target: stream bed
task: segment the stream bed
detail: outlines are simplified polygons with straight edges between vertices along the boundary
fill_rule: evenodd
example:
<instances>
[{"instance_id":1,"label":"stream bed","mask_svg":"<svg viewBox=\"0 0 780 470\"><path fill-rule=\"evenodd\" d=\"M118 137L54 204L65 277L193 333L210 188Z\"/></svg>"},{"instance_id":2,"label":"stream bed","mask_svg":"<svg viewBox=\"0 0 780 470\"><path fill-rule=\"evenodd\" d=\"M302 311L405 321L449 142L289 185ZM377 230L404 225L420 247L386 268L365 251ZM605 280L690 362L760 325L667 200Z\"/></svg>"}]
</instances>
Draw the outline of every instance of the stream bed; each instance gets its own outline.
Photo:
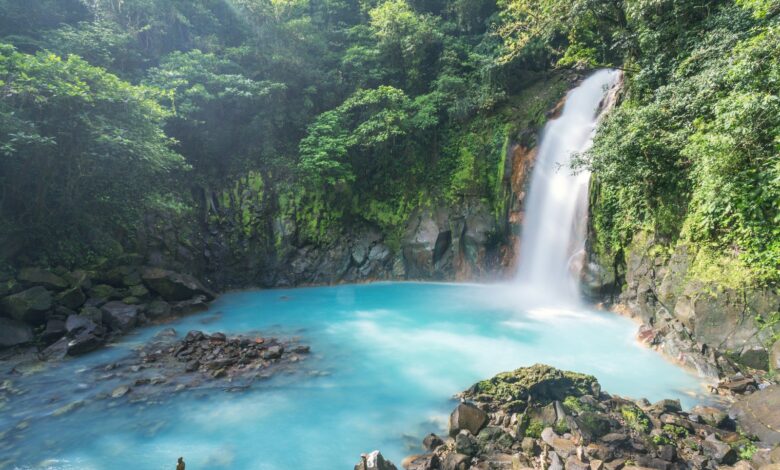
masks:
<instances>
[{"instance_id":1,"label":"stream bed","mask_svg":"<svg viewBox=\"0 0 780 470\"><path fill-rule=\"evenodd\" d=\"M634 342L637 325L628 319L578 306L534 302L535 292L518 285L493 285L422 283L376 283L330 287L245 291L222 295L207 311L164 325L140 329L112 347L22 376L8 376L0 404L0 455L0 468L44 469L171 469L182 455L190 469L326 470L352 468L362 452L379 449L398 465L406 454L418 452L421 438L429 432L445 432L454 394L495 373L541 362L564 369L595 374L606 392L646 399L679 398L686 409L704 398L701 380ZM116 399L109 395L122 382L120 377L94 381L94 371L122 358L163 329L172 326L182 338L190 329L238 335L256 331L282 338L299 337L312 351L295 367L254 383L247 389L229 390L224 387L199 387L141 400L134 390Z\"/></svg>"}]
</instances>

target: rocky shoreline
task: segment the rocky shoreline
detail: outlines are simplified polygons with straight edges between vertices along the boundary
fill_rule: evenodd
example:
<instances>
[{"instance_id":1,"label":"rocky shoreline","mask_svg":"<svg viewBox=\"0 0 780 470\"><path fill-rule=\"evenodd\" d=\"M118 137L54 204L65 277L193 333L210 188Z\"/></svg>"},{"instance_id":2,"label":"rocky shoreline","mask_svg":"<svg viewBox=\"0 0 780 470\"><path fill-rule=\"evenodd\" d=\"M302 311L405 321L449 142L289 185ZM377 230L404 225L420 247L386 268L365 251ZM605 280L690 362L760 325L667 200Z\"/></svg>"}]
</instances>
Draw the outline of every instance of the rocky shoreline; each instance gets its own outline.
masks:
<instances>
[{"instance_id":1,"label":"rocky shoreline","mask_svg":"<svg viewBox=\"0 0 780 470\"><path fill-rule=\"evenodd\" d=\"M192 276L160 268L131 264L115 264L90 270L49 270L31 267L21 269L17 275L0 283L0 350L5 349L4 356L9 357L19 353L33 354L44 360L57 360L69 356L77 356L94 350L139 326L163 321L196 311L205 310L216 295Z\"/></svg>"},{"instance_id":2,"label":"rocky shoreline","mask_svg":"<svg viewBox=\"0 0 780 470\"><path fill-rule=\"evenodd\" d=\"M780 447L771 448L780 431L763 436L753 436L720 407L700 405L685 413L678 400L663 400L653 404L644 399L634 400L605 393L594 376L556 370L549 366L538 364L502 374L477 383L457 396L460 402L450 416L448 436L428 435L421 444L428 453L406 457L403 463L405 470L444 470L531 469L568 470L711 469L722 468L776 470L780 467ZM395 470L395 466L376 451L362 457L354 470ZM751 395L772 394L756 402L765 404L777 399L778 392L773 385ZM770 412L765 418L771 427L780 417Z\"/></svg>"}]
</instances>

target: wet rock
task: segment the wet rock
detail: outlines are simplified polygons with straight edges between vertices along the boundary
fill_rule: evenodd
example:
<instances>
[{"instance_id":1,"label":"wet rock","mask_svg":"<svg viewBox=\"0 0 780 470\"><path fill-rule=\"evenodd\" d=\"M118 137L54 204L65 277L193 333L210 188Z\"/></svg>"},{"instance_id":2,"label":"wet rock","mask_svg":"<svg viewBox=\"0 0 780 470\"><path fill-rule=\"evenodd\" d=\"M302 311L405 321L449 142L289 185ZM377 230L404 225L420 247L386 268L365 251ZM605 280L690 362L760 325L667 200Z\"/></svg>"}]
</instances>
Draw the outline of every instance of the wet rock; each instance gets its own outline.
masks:
<instances>
[{"instance_id":1,"label":"wet rock","mask_svg":"<svg viewBox=\"0 0 780 470\"><path fill-rule=\"evenodd\" d=\"M444 444L444 441L440 437L433 433L426 436L423 440L423 448L429 451L433 451L438 447Z\"/></svg>"},{"instance_id":2,"label":"wet rock","mask_svg":"<svg viewBox=\"0 0 780 470\"><path fill-rule=\"evenodd\" d=\"M111 392L111 397L117 399L115 398L120 398L128 394L131 390L130 386L125 385L121 385L117 387Z\"/></svg>"},{"instance_id":3,"label":"wet rock","mask_svg":"<svg viewBox=\"0 0 780 470\"><path fill-rule=\"evenodd\" d=\"M84 329L80 329L73 335L69 334L65 339L66 339L67 354L74 356L81 355L94 350L105 344L105 338L100 334L101 332L99 328L91 331Z\"/></svg>"},{"instance_id":4,"label":"wet rock","mask_svg":"<svg viewBox=\"0 0 780 470\"><path fill-rule=\"evenodd\" d=\"M32 331L29 325L20 322L15 320L0 317L0 348L7 348L31 342L33 338Z\"/></svg>"},{"instance_id":5,"label":"wet rock","mask_svg":"<svg viewBox=\"0 0 780 470\"><path fill-rule=\"evenodd\" d=\"M158 294L166 301L185 301L197 296L204 296L209 301L215 298L214 294L203 286L198 280L191 276L184 274L177 273L159 268L148 268L143 271L141 275L142 280L150 289Z\"/></svg>"},{"instance_id":6,"label":"wet rock","mask_svg":"<svg viewBox=\"0 0 780 470\"><path fill-rule=\"evenodd\" d=\"M284 350L283 346L277 345L270 347L264 351L263 351L262 355L263 359L268 360L277 359L281 357Z\"/></svg>"},{"instance_id":7,"label":"wet rock","mask_svg":"<svg viewBox=\"0 0 780 470\"><path fill-rule=\"evenodd\" d=\"M111 301L102 306L103 318L104 323L114 331L122 332L126 332L136 326L138 322L139 307L135 305L130 305L117 301Z\"/></svg>"},{"instance_id":8,"label":"wet rock","mask_svg":"<svg viewBox=\"0 0 780 470\"><path fill-rule=\"evenodd\" d=\"M61 277L49 271L38 268L23 268L19 273L17 278L23 285L28 287L37 286L41 286L50 290L56 291L64 289L68 287L68 282Z\"/></svg>"},{"instance_id":9,"label":"wet rock","mask_svg":"<svg viewBox=\"0 0 780 470\"><path fill-rule=\"evenodd\" d=\"M41 352L41 356L46 360L61 360L67 355L68 349L69 338L63 337L58 340L46 348Z\"/></svg>"},{"instance_id":10,"label":"wet rock","mask_svg":"<svg viewBox=\"0 0 780 470\"><path fill-rule=\"evenodd\" d=\"M479 433L482 428L487 424L488 420L487 414L473 404L464 402L459 404L450 416L449 425L449 433L451 437L455 437L460 431L465 429L475 435Z\"/></svg>"},{"instance_id":11,"label":"wet rock","mask_svg":"<svg viewBox=\"0 0 780 470\"><path fill-rule=\"evenodd\" d=\"M45 314L52 306L52 297L50 292L41 286L37 286L6 297L0 300L0 310L7 316L18 321L33 325L37 325L42 324L45 320Z\"/></svg>"},{"instance_id":12,"label":"wet rock","mask_svg":"<svg viewBox=\"0 0 780 470\"><path fill-rule=\"evenodd\" d=\"M354 470L397 470L397 467L391 462L385 459L379 451L374 451L367 454L362 454L360 462L354 467Z\"/></svg>"},{"instance_id":13,"label":"wet rock","mask_svg":"<svg viewBox=\"0 0 780 470\"><path fill-rule=\"evenodd\" d=\"M174 302L170 304L172 314L183 315L205 310L208 308L208 302L206 296L200 295L191 299L178 302Z\"/></svg>"}]
</instances>

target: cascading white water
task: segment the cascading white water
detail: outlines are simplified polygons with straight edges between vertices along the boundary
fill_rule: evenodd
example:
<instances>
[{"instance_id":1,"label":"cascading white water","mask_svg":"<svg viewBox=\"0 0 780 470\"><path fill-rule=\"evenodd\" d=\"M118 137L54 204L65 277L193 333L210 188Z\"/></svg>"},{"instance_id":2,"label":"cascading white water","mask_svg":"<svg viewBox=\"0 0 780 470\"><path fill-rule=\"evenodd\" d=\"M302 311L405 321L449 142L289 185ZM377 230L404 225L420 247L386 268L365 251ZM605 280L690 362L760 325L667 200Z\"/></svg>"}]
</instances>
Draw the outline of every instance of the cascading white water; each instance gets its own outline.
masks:
<instances>
[{"instance_id":1,"label":"cascading white water","mask_svg":"<svg viewBox=\"0 0 780 470\"><path fill-rule=\"evenodd\" d=\"M548 122L542 133L541 142L531 180L520 244L520 254L517 280L545 297L564 301L577 299L577 282L571 265L576 254L583 250L586 232L584 221L587 199L587 189L590 175L586 170L574 174L571 168L572 155L589 149L600 114L602 102L619 80L620 72L611 70L601 70L592 75L568 93L561 116Z\"/></svg>"}]
</instances>

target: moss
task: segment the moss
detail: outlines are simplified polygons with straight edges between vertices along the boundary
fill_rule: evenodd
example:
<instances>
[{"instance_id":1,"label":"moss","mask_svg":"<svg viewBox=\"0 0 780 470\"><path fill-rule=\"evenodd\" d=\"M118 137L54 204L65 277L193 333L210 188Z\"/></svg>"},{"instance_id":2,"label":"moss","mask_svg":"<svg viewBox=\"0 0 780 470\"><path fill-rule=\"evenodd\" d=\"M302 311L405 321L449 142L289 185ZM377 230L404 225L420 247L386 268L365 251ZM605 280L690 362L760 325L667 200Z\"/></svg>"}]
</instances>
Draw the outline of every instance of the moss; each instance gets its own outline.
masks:
<instances>
[{"instance_id":1,"label":"moss","mask_svg":"<svg viewBox=\"0 0 780 470\"><path fill-rule=\"evenodd\" d=\"M601 388L594 376L572 372L562 371L546 365L537 364L533 366L499 374L490 379L476 383L466 394L473 397L477 400L495 402L505 409L509 407L524 406L529 398L542 405L548 404L555 400L563 400L568 396L578 397L587 394L593 394Z\"/></svg>"},{"instance_id":2,"label":"moss","mask_svg":"<svg viewBox=\"0 0 780 470\"><path fill-rule=\"evenodd\" d=\"M535 419L531 419L526 428L525 432L525 436L538 439L541 438L541 434L544 429L544 424L540 421Z\"/></svg>"},{"instance_id":3,"label":"moss","mask_svg":"<svg viewBox=\"0 0 780 470\"><path fill-rule=\"evenodd\" d=\"M645 434L650 431L651 425L648 417L638 407L627 405L621 408L621 414L627 426L638 433Z\"/></svg>"}]
</instances>

